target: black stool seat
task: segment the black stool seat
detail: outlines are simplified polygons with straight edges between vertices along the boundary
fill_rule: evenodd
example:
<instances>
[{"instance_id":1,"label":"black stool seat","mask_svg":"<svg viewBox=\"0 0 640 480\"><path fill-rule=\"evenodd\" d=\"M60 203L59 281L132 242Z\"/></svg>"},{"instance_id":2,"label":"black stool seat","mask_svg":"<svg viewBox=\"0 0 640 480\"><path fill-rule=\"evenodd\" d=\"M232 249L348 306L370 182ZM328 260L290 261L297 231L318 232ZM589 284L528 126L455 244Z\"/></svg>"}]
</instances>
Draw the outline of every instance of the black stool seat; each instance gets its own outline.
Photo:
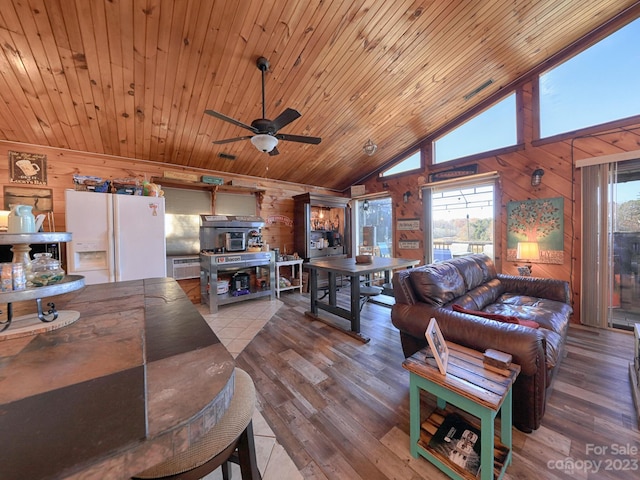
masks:
<instances>
[{"instance_id":1,"label":"black stool seat","mask_svg":"<svg viewBox=\"0 0 640 480\"><path fill-rule=\"evenodd\" d=\"M366 302L372 297L377 296L381 294L383 290L381 287L364 285L360 285L360 311Z\"/></svg>"}]
</instances>

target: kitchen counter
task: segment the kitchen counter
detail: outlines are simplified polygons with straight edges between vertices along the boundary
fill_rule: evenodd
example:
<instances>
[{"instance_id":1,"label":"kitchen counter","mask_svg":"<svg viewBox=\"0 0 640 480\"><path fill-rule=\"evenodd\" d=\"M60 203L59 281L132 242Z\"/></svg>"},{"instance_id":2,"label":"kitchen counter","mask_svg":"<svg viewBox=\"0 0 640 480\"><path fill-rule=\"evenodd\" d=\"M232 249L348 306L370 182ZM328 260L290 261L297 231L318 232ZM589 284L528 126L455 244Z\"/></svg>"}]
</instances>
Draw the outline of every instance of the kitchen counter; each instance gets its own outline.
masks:
<instances>
[{"instance_id":1,"label":"kitchen counter","mask_svg":"<svg viewBox=\"0 0 640 480\"><path fill-rule=\"evenodd\" d=\"M0 430L2 437L0 452L0 473L3 480L56 478L125 479L185 449L200 437L223 416L233 394L234 360L175 281L169 277L94 285L46 301L55 301L56 306L80 311L80 318L74 323L60 329L31 336L0 341Z\"/></svg>"}]
</instances>

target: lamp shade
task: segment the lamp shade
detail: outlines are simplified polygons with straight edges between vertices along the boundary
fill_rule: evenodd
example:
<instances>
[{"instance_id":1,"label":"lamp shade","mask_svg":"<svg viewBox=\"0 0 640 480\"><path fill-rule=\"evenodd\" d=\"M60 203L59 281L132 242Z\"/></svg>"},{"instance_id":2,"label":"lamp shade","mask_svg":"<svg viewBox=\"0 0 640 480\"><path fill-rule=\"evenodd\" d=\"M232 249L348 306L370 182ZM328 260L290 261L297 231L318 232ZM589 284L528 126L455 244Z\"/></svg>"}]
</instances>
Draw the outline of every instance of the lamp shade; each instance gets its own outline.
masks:
<instances>
[{"instance_id":1,"label":"lamp shade","mask_svg":"<svg viewBox=\"0 0 640 480\"><path fill-rule=\"evenodd\" d=\"M529 260L527 261L539 260L540 256L539 245L537 242L518 242L517 247L516 258L519 260Z\"/></svg>"},{"instance_id":2,"label":"lamp shade","mask_svg":"<svg viewBox=\"0 0 640 480\"><path fill-rule=\"evenodd\" d=\"M267 153L272 151L276 147L278 143L278 139L272 135L266 134L258 134L252 137L251 136L251 141L258 150Z\"/></svg>"}]
</instances>

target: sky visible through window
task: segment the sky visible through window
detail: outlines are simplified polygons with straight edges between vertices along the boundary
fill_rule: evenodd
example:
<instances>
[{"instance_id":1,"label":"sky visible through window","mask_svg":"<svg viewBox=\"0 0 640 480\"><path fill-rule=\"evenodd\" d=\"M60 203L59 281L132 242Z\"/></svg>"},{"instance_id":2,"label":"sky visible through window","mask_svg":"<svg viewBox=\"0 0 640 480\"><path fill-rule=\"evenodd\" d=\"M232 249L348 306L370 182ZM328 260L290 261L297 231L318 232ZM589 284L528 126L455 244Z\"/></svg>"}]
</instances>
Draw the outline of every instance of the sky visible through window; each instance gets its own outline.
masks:
<instances>
[{"instance_id":1,"label":"sky visible through window","mask_svg":"<svg viewBox=\"0 0 640 480\"><path fill-rule=\"evenodd\" d=\"M511 94L507 97L467 122L438 139L434 143L434 163L441 163L458 158L514 145L517 143L515 94Z\"/></svg>"},{"instance_id":2,"label":"sky visible through window","mask_svg":"<svg viewBox=\"0 0 640 480\"><path fill-rule=\"evenodd\" d=\"M560 65L540 76L541 137L543 138L633 116L640 115L640 18L636 20ZM438 140L435 146L436 164L441 162L516 144L515 94L508 97ZM420 167L419 151L383 174L389 175ZM627 197L636 195L622 187L620 193Z\"/></svg>"},{"instance_id":3,"label":"sky visible through window","mask_svg":"<svg viewBox=\"0 0 640 480\"><path fill-rule=\"evenodd\" d=\"M542 138L620 119L640 114L640 47L640 20L639 18L598 43L541 76L540 83L541 134Z\"/></svg>"}]
</instances>

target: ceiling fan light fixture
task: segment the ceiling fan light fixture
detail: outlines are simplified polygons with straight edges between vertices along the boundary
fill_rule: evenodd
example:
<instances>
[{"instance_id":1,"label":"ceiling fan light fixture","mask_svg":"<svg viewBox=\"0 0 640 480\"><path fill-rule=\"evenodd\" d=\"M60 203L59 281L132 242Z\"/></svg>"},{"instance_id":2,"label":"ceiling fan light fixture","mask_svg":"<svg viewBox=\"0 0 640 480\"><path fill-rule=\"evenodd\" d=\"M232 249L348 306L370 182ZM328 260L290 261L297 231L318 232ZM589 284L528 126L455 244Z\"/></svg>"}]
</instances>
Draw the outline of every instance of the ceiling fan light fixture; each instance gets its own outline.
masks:
<instances>
[{"instance_id":1,"label":"ceiling fan light fixture","mask_svg":"<svg viewBox=\"0 0 640 480\"><path fill-rule=\"evenodd\" d=\"M258 150L265 153L271 152L278 144L278 139L272 135L266 134L258 134L251 137L251 141Z\"/></svg>"},{"instance_id":2,"label":"ceiling fan light fixture","mask_svg":"<svg viewBox=\"0 0 640 480\"><path fill-rule=\"evenodd\" d=\"M377 145L370 140L372 139L369 139L365 144L363 148L363 151L366 155L371 156L376 153L377 149Z\"/></svg>"}]
</instances>

